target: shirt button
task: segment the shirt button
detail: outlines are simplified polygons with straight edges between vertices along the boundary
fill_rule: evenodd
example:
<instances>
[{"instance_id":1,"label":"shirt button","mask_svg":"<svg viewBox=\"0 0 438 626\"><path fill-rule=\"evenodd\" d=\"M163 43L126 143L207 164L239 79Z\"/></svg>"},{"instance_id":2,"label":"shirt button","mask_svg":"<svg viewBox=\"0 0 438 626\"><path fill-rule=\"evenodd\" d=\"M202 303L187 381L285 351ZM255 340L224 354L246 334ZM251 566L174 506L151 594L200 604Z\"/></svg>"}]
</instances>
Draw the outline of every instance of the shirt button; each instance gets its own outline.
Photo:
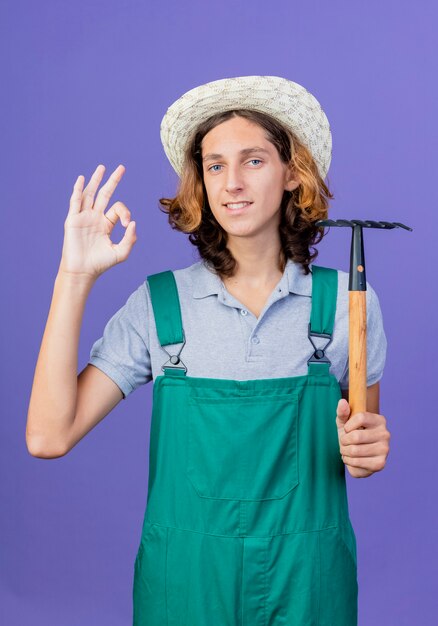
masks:
<instances>
[{"instance_id":1,"label":"shirt button","mask_svg":"<svg viewBox=\"0 0 438 626\"><path fill-rule=\"evenodd\" d=\"M255 335L252 339L252 341L255 345L256 344L260 343L260 341L258 337L256 336Z\"/></svg>"},{"instance_id":2,"label":"shirt button","mask_svg":"<svg viewBox=\"0 0 438 626\"><path fill-rule=\"evenodd\" d=\"M244 309L242 309L241 312L242 315L247 315L248 311Z\"/></svg>"}]
</instances>

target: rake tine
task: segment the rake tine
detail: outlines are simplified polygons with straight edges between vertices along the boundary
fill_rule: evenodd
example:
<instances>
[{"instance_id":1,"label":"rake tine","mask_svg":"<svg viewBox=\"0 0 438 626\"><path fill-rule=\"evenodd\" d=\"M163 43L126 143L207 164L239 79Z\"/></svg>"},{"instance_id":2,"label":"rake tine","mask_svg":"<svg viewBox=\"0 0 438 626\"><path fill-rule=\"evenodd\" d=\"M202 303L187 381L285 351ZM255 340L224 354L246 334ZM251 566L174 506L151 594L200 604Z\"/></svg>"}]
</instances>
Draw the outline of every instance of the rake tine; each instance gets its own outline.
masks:
<instances>
[{"instance_id":1,"label":"rake tine","mask_svg":"<svg viewBox=\"0 0 438 626\"><path fill-rule=\"evenodd\" d=\"M396 222L392 223L396 226L406 229L410 231L414 230L413 229L407 226L402 223Z\"/></svg>"},{"instance_id":2,"label":"rake tine","mask_svg":"<svg viewBox=\"0 0 438 626\"><path fill-rule=\"evenodd\" d=\"M315 225L319 227L326 227L335 226L337 225L335 221L331 219L326 219L328 220L319 220L315 222Z\"/></svg>"},{"instance_id":3,"label":"rake tine","mask_svg":"<svg viewBox=\"0 0 438 626\"><path fill-rule=\"evenodd\" d=\"M351 221L349 220L340 219L336 220L336 225L339 226L354 226L354 223Z\"/></svg>"},{"instance_id":4,"label":"rake tine","mask_svg":"<svg viewBox=\"0 0 438 626\"><path fill-rule=\"evenodd\" d=\"M362 220L351 220L354 224L365 227L367 226L367 222L366 222Z\"/></svg>"},{"instance_id":5,"label":"rake tine","mask_svg":"<svg viewBox=\"0 0 438 626\"><path fill-rule=\"evenodd\" d=\"M368 227L377 228L386 228L380 222L372 220L367 220L366 222L366 226Z\"/></svg>"},{"instance_id":6,"label":"rake tine","mask_svg":"<svg viewBox=\"0 0 438 626\"><path fill-rule=\"evenodd\" d=\"M385 228L387 228L391 229L396 227L397 226L393 223L385 221L381 221L380 223L384 225Z\"/></svg>"}]
</instances>

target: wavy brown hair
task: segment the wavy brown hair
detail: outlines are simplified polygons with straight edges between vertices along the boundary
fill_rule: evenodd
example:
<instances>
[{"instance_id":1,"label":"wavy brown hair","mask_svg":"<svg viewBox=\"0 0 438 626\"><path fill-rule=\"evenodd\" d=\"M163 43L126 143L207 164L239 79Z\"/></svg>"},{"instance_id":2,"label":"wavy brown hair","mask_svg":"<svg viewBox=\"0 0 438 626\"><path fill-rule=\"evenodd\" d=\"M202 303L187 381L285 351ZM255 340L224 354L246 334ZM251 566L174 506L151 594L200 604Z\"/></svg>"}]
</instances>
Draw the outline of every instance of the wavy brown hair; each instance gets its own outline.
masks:
<instances>
[{"instance_id":1,"label":"wavy brown hair","mask_svg":"<svg viewBox=\"0 0 438 626\"><path fill-rule=\"evenodd\" d=\"M300 182L299 186L292 191L285 190L282 198L279 231L281 246L279 269L283 272L288 258L301 264L306 275L310 272L308 265L317 257L318 251L312 246L320 242L324 235L324 228L315 226L316 220L328 218L328 200L334 197L320 175L316 164L308 148L289 130L269 115L258 111L246 109L235 109L215 114L199 125L188 144L185 152L182 173L176 196L172 198L160 198L160 210L168 214L168 221L172 228L189 234L189 241L198 248L200 256L207 261L219 275L229 277L234 274L237 263L231 252L227 247L227 233L217 221L210 208L203 178L202 155L201 143L205 135L216 126L233 117L239 116L259 125L266 131L266 138L276 147L282 161L292 167L298 175Z\"/></svg>"}]
</instances>

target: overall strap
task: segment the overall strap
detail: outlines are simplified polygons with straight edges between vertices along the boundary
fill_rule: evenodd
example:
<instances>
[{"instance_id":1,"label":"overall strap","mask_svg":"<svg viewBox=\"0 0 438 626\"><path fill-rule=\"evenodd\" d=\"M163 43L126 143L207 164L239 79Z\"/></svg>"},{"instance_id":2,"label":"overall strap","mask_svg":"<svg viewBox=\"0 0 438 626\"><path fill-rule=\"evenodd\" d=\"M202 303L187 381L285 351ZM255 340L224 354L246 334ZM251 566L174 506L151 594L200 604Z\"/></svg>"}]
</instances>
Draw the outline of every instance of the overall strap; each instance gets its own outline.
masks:
<instances>
[{"instance_id":1,"label":"overall strap","mask_svg":"<svg viewBox=\"0 0 438 626\"><path fill-rule=\"evenodd\" d=\"M147 276L149 285L154 316L159 340L161 346L183 342L184 341L181 312L178 291L174 275L171 270L161 272Z\"/></svg>"},{"instance_id":2,"label":"overall strap","mask_svg":"<svg viewBox=\"0 0 438 626\"><path fill-rule=\"evenodd\" d=\"M149 286L153 311L159 340L160 344L170 357L168 361L161 368L166 375L179 376L185 376L187 369L179 356L185 344L185 340L181 312L180 303L176 281L173 273L170 269L156 274L149 275L147 279ZM172 355L162 346L180 343L183 344L176 355Z\"/></svg>"},{"instance_id":3,"label":"overall strap","mask_svg":"<svg viewBox=\"0 0 438 626\"><path fill-rule=\"evenodd\" d=\"M308 330L309 339L313 346L314 352L308 361L308 373L312 375L328 375L331 363L325 354L325 350L332 340L333 331L336 309L338 285L338 274L337 269L312 265L312 291L311 314ZM322 337L328 340L322 348L317 348L312 340L312 337Z\"/></svg>"}]
</instances>

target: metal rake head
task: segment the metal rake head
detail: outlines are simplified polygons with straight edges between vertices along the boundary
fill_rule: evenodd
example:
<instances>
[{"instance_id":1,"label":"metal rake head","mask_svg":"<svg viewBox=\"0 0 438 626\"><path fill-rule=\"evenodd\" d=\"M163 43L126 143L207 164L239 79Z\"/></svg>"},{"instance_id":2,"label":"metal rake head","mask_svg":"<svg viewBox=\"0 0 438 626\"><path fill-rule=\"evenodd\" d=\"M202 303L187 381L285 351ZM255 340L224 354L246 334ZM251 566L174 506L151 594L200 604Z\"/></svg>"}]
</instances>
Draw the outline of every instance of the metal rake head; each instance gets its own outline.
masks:
<instances>
[{"instance_id":1,"label":"metal rake head","mask_svg":"<svg viewBox=\"0 0 438 626\"><path fill-rule=\"evenodd\" d=\"M350 220L340 219L336 220L329 219L325 220L319 220L315 222L315 226L328 227L334 226L337 227L352 227L351 249L350 254L349 291L366 291L366 284L365 260L362 228L372 228L385 229L402 228L410 231L414 230L410 227L398 222L394 222L367 220Z\"/></svg>"},{"instance_id":2,"label":"metal rake head","mask_svg":"<svg viewBox=\"0 0 438 626\"><path fill-rule=\"evenodd\" d=\"M351 226L349 227L359 226L369 228L391 229L399 227L407 230L412 231L413 229L401 223L397 222L378 221L370 220L352 220L340 219L336 220L329 219L325 220L319 220L315 222L316 226L329 226L342 227Z\"/></svg>"}]
</instances>

